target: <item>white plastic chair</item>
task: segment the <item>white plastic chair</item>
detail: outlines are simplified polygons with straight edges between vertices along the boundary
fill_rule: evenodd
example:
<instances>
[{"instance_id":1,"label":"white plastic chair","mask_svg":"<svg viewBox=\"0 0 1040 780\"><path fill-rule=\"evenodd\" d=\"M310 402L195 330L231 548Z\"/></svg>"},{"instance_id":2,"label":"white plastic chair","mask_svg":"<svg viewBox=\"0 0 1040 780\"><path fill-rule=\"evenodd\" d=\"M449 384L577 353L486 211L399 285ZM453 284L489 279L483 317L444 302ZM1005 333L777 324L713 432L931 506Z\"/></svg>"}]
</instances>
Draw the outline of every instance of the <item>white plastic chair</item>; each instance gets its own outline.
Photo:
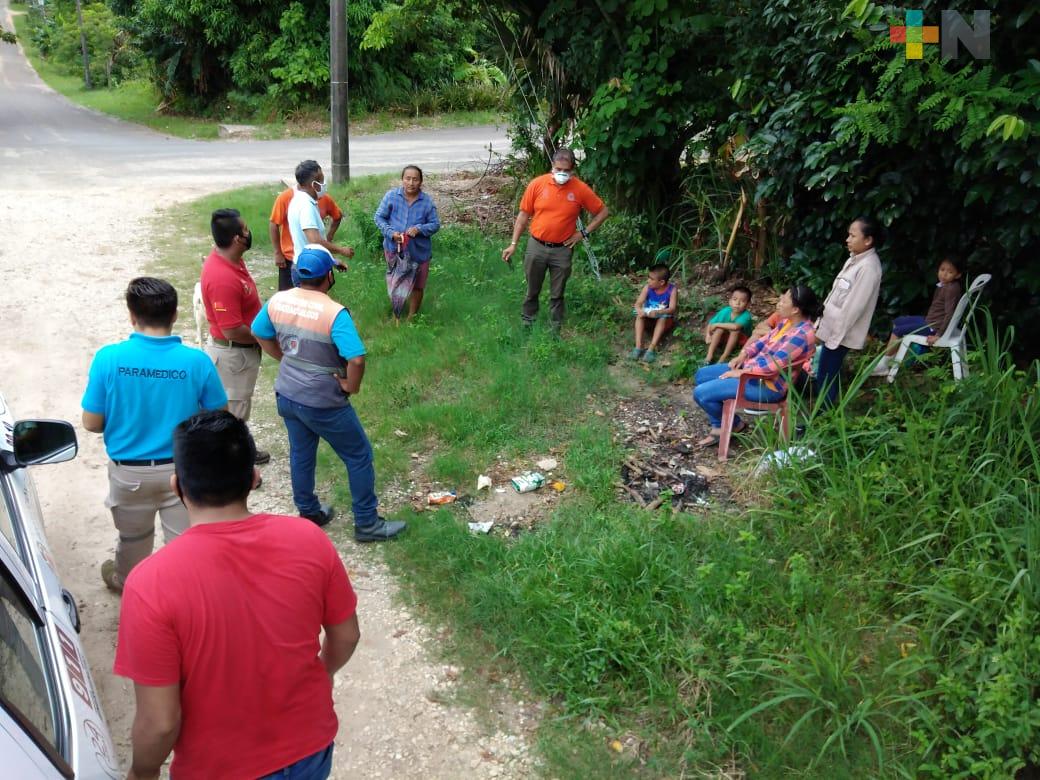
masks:
<instances>
[{"instance_id":1,"label":"white plastic chair","mask_svg":"<svg viewBox=\"0 0 1040 780\"><path fill-rule=\"evenodd\" d=\"M991 274L982 274L975 279L968 290L960 299L945 332L930 346L934 348L950 348L954 379L959 380L968 375L966 335L966 329L976 306L982 290L991 278ZM927 335L912 334L903 337L897 354L888 372L887 381L893 383L901 364L912 344L928 346Z\"/></svg>"}]
</instances>

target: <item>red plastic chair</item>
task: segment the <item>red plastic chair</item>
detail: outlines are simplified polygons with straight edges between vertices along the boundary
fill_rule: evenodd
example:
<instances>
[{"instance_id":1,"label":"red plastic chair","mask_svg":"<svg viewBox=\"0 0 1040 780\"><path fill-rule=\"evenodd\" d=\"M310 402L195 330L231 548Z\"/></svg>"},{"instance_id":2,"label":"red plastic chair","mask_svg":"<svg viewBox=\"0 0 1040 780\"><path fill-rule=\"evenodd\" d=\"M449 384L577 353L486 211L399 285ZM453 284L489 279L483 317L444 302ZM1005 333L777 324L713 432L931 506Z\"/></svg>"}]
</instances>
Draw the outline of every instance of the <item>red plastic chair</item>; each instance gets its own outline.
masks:
<instances>
[{"instance_id":1,"label":"red plastic chair","mask_svg":"<svg viewBox=\"0 0 1040 780\"><path fill-rule=\"evenodd\" d=\"M719 439L718 458L723 461L727 460L734 421L738 409L742 411L779 414L781 419L781 434L785 440L790 440L790 417L787 396L778 401L770 402L751 401L744 396L747 382L753 378L762 381L778 378L778 372L754 372L748 371L740 375L737 393L735 398L724 401L722 415L722 423Z\"/></svg>"}]
</instances>

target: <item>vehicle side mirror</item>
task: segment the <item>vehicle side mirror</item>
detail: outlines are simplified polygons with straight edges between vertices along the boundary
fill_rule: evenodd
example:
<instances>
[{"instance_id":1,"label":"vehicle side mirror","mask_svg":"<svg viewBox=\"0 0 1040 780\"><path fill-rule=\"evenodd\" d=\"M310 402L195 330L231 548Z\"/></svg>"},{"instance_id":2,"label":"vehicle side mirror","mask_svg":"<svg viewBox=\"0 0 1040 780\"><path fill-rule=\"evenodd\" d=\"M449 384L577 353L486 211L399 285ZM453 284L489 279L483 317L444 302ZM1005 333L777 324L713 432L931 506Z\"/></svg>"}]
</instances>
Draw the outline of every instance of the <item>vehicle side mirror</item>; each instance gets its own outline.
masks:
<instances>
[{"instance_id":1,"label":"vehicle side mirror","mask_svg":"<svg viewBox=\"0 0 1040 780\"><path fill-rule=\"evenodd\" d=\"M56 420L23 420L15 423L13 431L13 446L15 463L19 466L59 463L73 459L78 451L77 437L73 426L67 422Z\"/></svg>"}]
</instances>

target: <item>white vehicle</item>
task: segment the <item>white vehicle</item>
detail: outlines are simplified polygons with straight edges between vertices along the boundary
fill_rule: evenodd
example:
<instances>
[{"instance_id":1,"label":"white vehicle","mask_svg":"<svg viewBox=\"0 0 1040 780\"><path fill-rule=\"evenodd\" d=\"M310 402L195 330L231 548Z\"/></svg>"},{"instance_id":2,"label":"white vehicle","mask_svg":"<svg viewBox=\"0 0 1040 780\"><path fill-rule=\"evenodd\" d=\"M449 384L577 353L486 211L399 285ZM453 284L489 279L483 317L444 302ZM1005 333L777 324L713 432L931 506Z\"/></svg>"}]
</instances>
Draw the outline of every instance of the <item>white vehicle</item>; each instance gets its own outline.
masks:
<instances>
[{"instance_id":1,"label":"white vehicle","mask_svg":"<svg viewBox=\"0 0 1040 780\"><path fill-rule=\"evenodd\" d=\"M121 774L111 738L79 639L80 622L74 597L62 587L44 534L38 499L26 466L67 461L76 456L77 442L73 426L63 421L29 420L15 422L0 394L0 777L32 780L120 778Z\"/></svg>"}]
</instances>

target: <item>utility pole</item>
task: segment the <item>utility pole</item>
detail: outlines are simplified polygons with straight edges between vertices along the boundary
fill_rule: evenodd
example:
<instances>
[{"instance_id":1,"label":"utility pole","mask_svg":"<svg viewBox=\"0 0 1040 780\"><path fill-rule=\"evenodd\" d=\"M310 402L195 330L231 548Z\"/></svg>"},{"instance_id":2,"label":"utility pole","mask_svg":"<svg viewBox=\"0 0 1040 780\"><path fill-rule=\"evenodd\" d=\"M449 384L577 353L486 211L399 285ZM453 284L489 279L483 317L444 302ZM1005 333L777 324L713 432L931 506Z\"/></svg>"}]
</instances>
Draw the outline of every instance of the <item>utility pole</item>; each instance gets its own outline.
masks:
<instances>
[{"instance_id":1,"label":"utility pole","mask_svg":"<svg viewBox=\"0 0 1040 780\"><path fill-rule=\"evenodd\" d=\"M92 89L91 79L89 69L89 60L88 51L84 28L81 0L76 0L76 6L80 35L84 74L84 81L87 89Z\"/></svg>"},{"instance_id":2,"label":"utility pole","mask_svg":"<svg viewBox=\"0 0 1040 780\"><path fill-rule=\"evenodd\" d=\"M349 162L349 142L348 125L349 115L348 66L348 52L346 0L330 0L330 20L331 56L330 68L331 94L331 140L332 180L335 184L348 182L350 177Z\"/></svg>"}]
</instances>

